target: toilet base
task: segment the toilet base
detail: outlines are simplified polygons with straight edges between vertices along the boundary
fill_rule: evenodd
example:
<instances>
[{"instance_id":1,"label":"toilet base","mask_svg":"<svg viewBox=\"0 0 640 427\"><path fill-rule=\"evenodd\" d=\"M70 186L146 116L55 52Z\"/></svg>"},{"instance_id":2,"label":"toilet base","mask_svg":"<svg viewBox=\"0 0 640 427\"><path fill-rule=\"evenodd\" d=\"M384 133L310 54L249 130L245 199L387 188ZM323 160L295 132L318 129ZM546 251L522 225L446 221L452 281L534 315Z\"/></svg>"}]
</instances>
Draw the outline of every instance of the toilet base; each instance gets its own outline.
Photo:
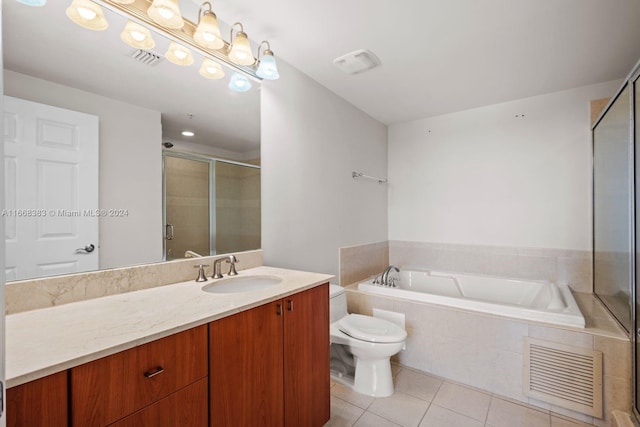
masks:
<instances>
[{"instance_id":1,"label":"toilet base","mask_svg":"<svg viewBox=\"0 0 640 427\"><path fill-rule=\"evenodd\" d=\"M373 360L359 358L357 361L354 381L353 386L354 391L367 395L375 397L387 397L393 395L394 388L390 363L390 358Z\"/></svg>"}]
</instances>

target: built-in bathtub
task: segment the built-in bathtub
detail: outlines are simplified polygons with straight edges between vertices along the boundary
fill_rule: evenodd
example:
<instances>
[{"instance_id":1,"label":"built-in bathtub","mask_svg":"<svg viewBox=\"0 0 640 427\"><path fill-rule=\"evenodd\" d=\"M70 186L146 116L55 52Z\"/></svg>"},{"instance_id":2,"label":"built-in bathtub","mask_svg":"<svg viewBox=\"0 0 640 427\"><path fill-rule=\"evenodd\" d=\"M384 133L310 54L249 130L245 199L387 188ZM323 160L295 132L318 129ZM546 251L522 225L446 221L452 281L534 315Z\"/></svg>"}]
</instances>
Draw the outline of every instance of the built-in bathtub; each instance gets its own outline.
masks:
<instances>
[{"instance_id":1,"label":"built-in bathtub","mask_svg":"<svg viewBox=\"0 0 640 427\"><path fill-rule=\"evenodd\" d=\"M548 323L558 325L585 328L585 320L568 286L544 281L533 281L509 279L477 275L418 270L414 269L390 273L387 287L373 282L374 278L358 284L358 290L375 294L423 302L524 320Z\"/></svg>"}]
</instances>

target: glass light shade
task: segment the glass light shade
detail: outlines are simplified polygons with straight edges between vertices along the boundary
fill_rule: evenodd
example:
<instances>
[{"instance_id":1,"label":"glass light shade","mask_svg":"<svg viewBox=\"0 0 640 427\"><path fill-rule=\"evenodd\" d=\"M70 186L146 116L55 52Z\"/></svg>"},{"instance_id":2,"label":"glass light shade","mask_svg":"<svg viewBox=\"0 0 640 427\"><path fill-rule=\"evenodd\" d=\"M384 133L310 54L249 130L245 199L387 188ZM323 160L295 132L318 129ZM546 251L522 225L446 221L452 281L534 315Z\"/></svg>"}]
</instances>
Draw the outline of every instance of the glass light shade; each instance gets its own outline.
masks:
<instances>
[{"instance_id":1,"label":"glass light shade","mask_svg":"<svg viewBox=\"0 0 640 427\"><path fill-rule=\"evenodd\" d=\"M67 16L75 23L85 28L98 31L108 29L108 23L100 6L88 0L73 0L72 4L66 9Z\"/></svg>"},{"instance_id":2,"label":"glass light shade","mask_svg":"<svg viewBox=\"0 0 640 427\"><path fill-rule=\"evenodd\" d=\"M153 0L152 4L147 11L147 15L155 22L167 28L174 29L180 29L185 25L179 9L178 0Z\"/></svg>"},{"instance_id":3,"label":"glass light shade","mask_svg":"<svg viewBox=\"0 0 640 427\"><path fill-rule=\"evenodd\" d=\"M212 79L219 79L223 78L225 74L220 64L210 59L206 58L203 61L203 62L199 71L200 75L207 78Z\"/></svg>"},{"instance_id":4,"label":"glass light shade","mask_svg":"<svg viewBox=\"0 0 640 427\"><path fill-rule=\"evenodd\" d=\"M47 0L16 0L20 3L25 5L38 7L43 6L46 4Z\"/></svg>"},{"instance_id":5,"label":"glass light shade","mask_svg":"<svg viewBox=\"0 0 640 427\"><path fill-rule=\"evenodd\" d=\"M191 65L194 61L191 51L187 48L172 41L165 55L166 59L177 65L186 66Z\"/></svg>"},{"instance_id":6,"label":"glass light shade","mask_svg":"<svg viewBox=\"0 0 640 427\"><path fill-rule=\"evenodd\" d=\"M256 75L264 79L271 80L275 80L279 78L279 75L276 62L272 52L268 49L264 54L260 60L259 65L256 71Z\"/></svg>"},{"instance_id":7,"label":"glass light shade","mask_svg":"<svg viewBox=\"0 0 640 427\"><path fill-rule=\"evenodd\" d=\"M156 45L149 30L146 28L138 24L131 21L128 21L121 35L121 39L130 46L139 49L151 49Z\"/></svg>"},{"instance_id":8,"label":"glass light shade","mask_svg":"<svg viewBox=\"0 0 640 427\"><path fill-rule=\"evenodd\" d=\"M230 80L229 87L232 90L238 92L245 92L251 89L252 85L246 76L238 74L239 73L234 73Z\"/></svg>"},{"instance_id":9,"label":"glass light shade","mask_svg":"<svg viewBox=\"0 0 640 427\"><path fill-rule=\"evenodd\" d=\"M196 43L201 46L210 49L221 49L225 44L222 38L216 15L211 12L205 12L198 24L193 37Z\"/></svg>"},{"instance_id":10,"label":"glass light shade","mask_svg":"<svg viewBox=\"0 0 640 427\"><path fill-rule=\"evenodd\" d=\"M249 41L247 36L244 32L240 31L236 34L236 36L231 46L231 48L228 57L231 61L237 64L242 65L250 65L254 64L255 60L252 53Z\"/></svg>"}]
</instances>

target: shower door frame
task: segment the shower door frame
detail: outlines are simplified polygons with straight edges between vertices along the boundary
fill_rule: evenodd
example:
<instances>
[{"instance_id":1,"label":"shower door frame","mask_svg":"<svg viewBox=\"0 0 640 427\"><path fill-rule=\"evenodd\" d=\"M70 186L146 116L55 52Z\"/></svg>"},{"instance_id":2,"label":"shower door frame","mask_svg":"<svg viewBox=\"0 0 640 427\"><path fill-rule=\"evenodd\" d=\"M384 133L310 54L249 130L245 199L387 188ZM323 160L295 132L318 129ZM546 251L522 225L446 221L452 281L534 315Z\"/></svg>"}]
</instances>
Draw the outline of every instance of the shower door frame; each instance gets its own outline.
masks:
<instances>
[{"instance_id":1,"label":"shower door frame","mask_svg":"<svg viewBox=\"0 0 640 427\"><path fill-rule=\"evenodd\" d=\"M200 255L208 256L217 254L216 241L217 237L216 222L216 186L215 167L217 162L221 162L250 168L261 169L260 165L246 163L213 156L167 149L162 149L162 219L163 229L162 233L163 239L163 261L167 261L167 250L166 227L167 223L166 200L166 165L165 160L167 156L196 161L205 162L209 163L209 253Z\"/></svg>"},{"instance_id":2,"label":"shower door frame","mask_svg":"<svg viewBox=\"0 0 640 427\"><path fill-rule=\"evenodd\" d=\"M632 370L631 374L632 388L632 415L636 423L640 423L640 364L638 360L640 356L640 320L638 316L640 310L636 309L640 301L640 280L637 276L640 272L639 266L640 262L640 238L638 224L640 220L640 194L636 196L636 191L640 190L640 176L640 161L636 162L636 158L640 160L640 144L637 144L637 130L640 124L635 121L637 110L640 106L636 104L636 88L640 83L640 61L638 61L623 81L620 87L591 126L592 142L592 155L595 155L595 141L594 130L624 90L629 86L629 131L630 135L629 146L630 180L629 185L630 219L630 265L629 269L630 279L630 299L631 329L628 333L631 345ZM595 220L592 216L592 289L593 295L602 302L602 300L595 292ZM595 207L595 162L592 157L592 214ZM604 307L621 326L626 332L626 329L603 302Z\"/></svg>"}]
</instances>

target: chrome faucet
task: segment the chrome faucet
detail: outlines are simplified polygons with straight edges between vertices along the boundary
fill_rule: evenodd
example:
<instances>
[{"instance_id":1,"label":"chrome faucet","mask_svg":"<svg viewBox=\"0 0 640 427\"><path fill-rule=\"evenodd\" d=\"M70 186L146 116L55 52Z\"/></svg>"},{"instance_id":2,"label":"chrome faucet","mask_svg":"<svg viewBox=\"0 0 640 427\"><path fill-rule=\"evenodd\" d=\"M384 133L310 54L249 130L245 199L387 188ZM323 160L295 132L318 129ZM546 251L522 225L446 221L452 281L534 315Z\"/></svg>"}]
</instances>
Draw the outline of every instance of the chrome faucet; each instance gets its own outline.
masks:
<instances>
[{"instance_id":1,"label":"chrome faucet","mask_svg":"<svg viewBox=\"0 0 640 427\"><path fill-rule=\"evenodd\" d=\"M399 273L399 268L393 265L389 265L382 274L380 281L381 286L389 286L389 280L388 276L390 272L392 269ZM395 281L392 281L393 286L395 286Z\"/></svg>"},{"instance_id":2,"label":"chrome faucet","mask_svg":"<svg viewBox=\"0 0 640 427\"><path fill-rule=\"evenodd\" d=\"M213 274L212 279L218 279L223 278L221 263L225 261L230 264L228 275L230 276L234 276L238 274L235 267L235 263L239 262L234 254L229 256L217 259L214 261Z\"/></svg>"}]
</instances>

